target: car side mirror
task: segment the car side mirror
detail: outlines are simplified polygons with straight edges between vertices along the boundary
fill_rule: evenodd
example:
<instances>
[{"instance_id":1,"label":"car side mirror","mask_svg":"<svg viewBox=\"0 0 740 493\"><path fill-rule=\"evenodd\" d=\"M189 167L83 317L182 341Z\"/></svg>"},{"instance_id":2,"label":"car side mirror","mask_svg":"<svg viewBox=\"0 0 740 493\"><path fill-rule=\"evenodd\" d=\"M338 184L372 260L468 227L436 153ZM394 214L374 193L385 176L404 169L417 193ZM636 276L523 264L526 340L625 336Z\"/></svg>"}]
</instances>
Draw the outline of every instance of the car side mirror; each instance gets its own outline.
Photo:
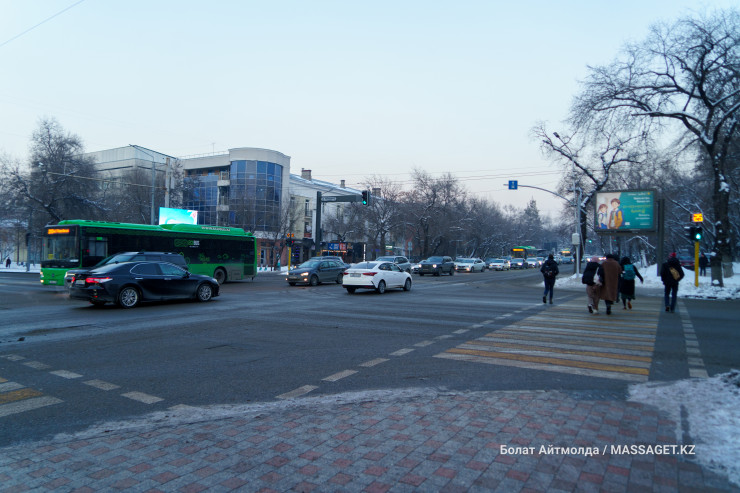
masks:
<instances>
[{"instance_id":1,"label":"car side mirror","mask_svg":"<svg viewBox=\"0 0 740 493\"><path fill-rule=\"evenodd\" d=\"M185 272L183 277L187 279L188 278L191 276L191 273L187 271Z\"/></svg>"}]
</instances>

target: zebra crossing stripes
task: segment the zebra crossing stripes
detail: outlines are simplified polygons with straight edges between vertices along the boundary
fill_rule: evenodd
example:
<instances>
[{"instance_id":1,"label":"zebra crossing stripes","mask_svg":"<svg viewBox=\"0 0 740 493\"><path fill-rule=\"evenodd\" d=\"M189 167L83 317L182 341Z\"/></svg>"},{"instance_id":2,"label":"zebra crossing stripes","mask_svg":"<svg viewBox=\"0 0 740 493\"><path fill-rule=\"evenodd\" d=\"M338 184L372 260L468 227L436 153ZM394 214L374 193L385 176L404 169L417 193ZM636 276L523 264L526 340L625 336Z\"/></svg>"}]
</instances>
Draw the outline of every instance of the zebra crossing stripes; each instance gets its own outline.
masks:
<instances>
[{"instance_id":1,"label":"zebra crossing stripes","mask_svg":"<svg viewBox=\"0 0 740 493\"><path fill-rule=\"evenodd\" d=\"M659 314L654 308L646 309L622 310L622 306L615 306L613 315L590 315L581 302L572 301L560 305L550 306L545 310L491 332L484 336L457 346L435 356L441 358L546 371L639 382L647 381L652 360Z\"/></svg>"},{"instance_id":2,"label":"zebra crossing stripes","mask_svg":"<svg viewBox=\"0 0 740 493\"><path fill-rule=\"evenodd\" d=\"M28 411L55 404L61 403L62 400L49 396L45 396L42 392L24 386L18 383L10 381L0 378L0 408L0 418L6 416Z\"/></svg>"}]
</instances>

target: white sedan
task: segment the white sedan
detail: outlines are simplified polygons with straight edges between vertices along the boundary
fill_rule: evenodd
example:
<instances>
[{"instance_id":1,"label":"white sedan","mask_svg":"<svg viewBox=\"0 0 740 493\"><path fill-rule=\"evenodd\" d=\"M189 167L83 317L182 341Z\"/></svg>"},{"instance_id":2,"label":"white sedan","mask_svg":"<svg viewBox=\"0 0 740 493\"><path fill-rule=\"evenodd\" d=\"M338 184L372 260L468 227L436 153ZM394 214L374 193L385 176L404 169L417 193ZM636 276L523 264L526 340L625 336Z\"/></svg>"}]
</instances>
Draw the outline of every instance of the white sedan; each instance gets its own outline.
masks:
<instances>
[{"instance_id":1,"label":"white sedan","mask_svg":"<svg viewBox=\"0 0 740 493\"><path fill-rule=\"evenodd\" d=\"M455 267L457 271L468 272L477 272L475 271L484 272L486 265L481 259L477 258L460 258L455 260Z\"/></svg>"},{"instance_id":2,"label":"white sedan","mask_svg":"<svg viewBox=\"0 0 740 493\"><path fill-rule=\"evenodd\" d=\"M357 289L374 289L377 293L382 294L389 288L400 288L406 291L410 291L412 284L411 274L400 269L396 264L389 262L368 261L355 264L345 271L342 284L350 294L354 293Z\"/></svg>"}]
</instances>

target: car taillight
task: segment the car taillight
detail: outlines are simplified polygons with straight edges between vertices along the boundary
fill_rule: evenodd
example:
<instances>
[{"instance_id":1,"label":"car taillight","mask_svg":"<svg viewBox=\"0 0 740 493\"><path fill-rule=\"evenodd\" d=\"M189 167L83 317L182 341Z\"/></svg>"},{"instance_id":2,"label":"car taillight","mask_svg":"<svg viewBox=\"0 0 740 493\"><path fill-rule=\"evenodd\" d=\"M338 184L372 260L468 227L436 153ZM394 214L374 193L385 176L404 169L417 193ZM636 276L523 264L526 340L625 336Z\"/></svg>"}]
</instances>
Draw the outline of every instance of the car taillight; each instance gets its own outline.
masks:
<instances>
[{"instance_id":1,"label":"car taillight","mask_svg":"<svg viewBox=\"0 0 740 493\"><path fill-rule=\"evenodd\" d=\"M343 275L345 275L345 276L349 274L346 270L345 272L344 270Z\"/></svg>"},{"instance_id":2,"label":"car taillight","mask_svg":"<svg viewBox=\"0 0 740 493\"><path fill-rule=\"evenodd\" d=\"M86 284L101 284L109 281L113 279L109 277L97 277L99 278L93 277L89 277L85 279Z\"/></svg>"},{"instance_id":3,"label":"car taillight","mask_svg":"<svg viewBox=\"0 0 740 493\"><path fill-rule=\"evenodd\" d=\"M371 277L377 274L374 272L367 272L362 274L365 276L371 276Z\"/></svg>"}]
</instances>

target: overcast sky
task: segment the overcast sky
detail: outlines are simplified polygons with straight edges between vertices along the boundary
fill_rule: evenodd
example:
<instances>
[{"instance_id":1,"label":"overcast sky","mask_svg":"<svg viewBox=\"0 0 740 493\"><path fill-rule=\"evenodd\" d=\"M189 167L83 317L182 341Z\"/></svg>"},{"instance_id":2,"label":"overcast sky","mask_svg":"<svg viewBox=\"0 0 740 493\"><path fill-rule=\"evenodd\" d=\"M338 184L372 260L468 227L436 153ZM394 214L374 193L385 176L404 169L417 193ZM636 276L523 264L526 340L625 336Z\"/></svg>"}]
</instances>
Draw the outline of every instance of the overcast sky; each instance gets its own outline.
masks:
<instances>
[{"instance_id":1,"label":"overcast sky","mask_svg":"<svg viewBox=\"0 0 740 493\"><path fill-rule=\"evenodd\" d=\"M66 130L82 137L88 152L136 144L178 157L223 151L237 147L269 148L291 156L291 172L311 168L314 177L356 186L373 173L406 183L414 167L436 174L451 172L476 196L522 207L533 197L544 214L557 213L562 201L537 190L506 191L504 183L509 180L555 190L560 170L546 161L529 131L541 120L558 130L588 66L609 63L625 42L644 39L651 24L735 3L722 0L525 1L305 1L81 0L0 0L0 152L25 160L31 135L42 117L55 117Z\"/></svg>"}]
</instances>

